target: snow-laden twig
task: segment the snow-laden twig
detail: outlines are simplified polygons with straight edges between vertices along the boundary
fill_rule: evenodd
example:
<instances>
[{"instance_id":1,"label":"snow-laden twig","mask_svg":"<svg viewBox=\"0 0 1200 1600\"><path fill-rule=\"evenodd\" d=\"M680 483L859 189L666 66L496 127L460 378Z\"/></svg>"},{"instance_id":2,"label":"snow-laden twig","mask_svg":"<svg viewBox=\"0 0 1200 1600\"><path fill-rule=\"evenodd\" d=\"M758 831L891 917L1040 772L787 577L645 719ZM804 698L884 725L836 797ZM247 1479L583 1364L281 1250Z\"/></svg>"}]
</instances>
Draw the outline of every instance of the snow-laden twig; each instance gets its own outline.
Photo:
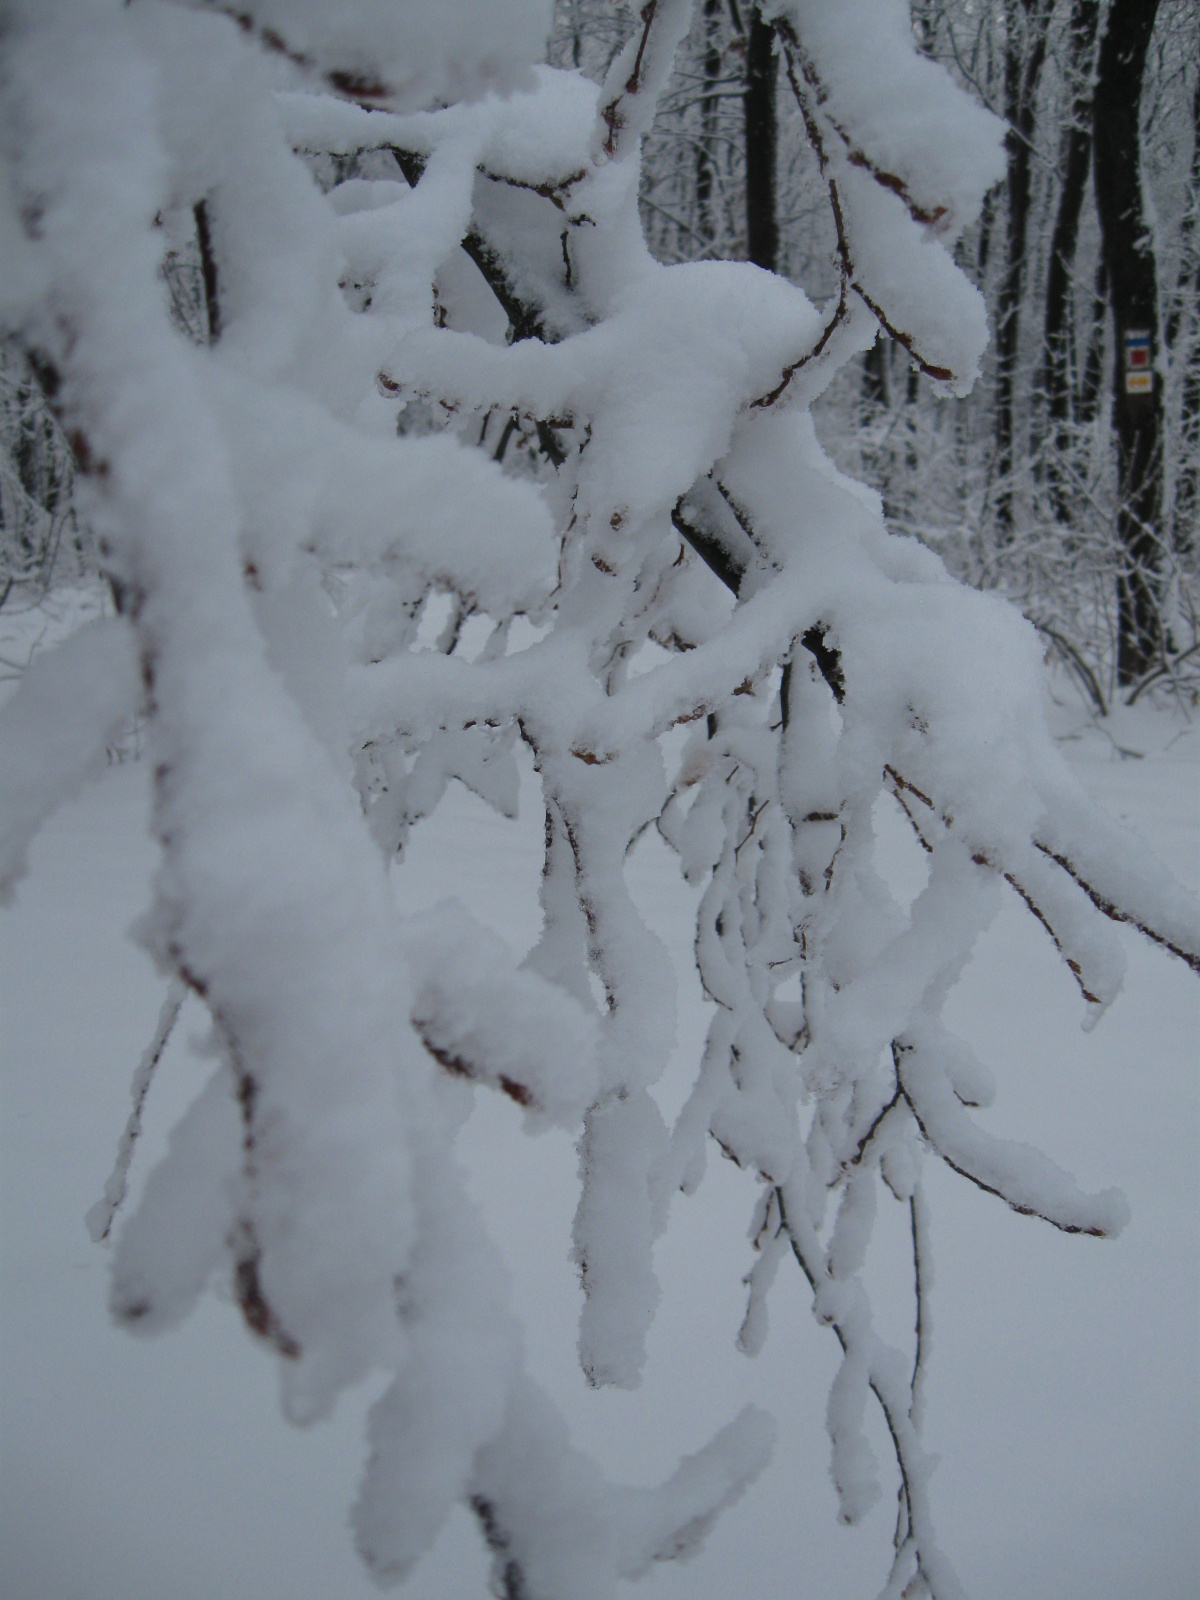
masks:
<instances>
[{"instance_id":1,"label":"snow-laden twig","mask_svg":"<svg viewBox=\"0 0 1200 1600\"><path fill-rule=\"evenodd\" d=\"M105 1183L101 1199L89 1209L85 1219L90 1237L97 1243L108 1239L114 1220L127 1194L128 1176L142 1124L143 1109L155 1072L168 1043L187 992L185 984L178 980L172 980L160 1011L154 1034L134 1072L130 1087L131 1111L119 1139L113 1170Z\"/></svg>"}]
</instances>

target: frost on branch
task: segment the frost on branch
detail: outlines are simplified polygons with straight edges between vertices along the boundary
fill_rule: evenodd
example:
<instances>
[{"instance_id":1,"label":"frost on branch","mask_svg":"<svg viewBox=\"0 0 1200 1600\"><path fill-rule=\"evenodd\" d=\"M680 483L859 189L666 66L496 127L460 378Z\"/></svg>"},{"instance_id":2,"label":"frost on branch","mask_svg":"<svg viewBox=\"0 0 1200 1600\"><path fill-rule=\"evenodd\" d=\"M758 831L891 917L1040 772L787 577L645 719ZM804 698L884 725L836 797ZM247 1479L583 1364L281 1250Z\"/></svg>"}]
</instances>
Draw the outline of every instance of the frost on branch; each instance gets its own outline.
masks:
<instances>
[{"instance_id":1,"label":"frost on branch","mask_svg":"<svg viewBox=\"0 0 1200 1600\"><path fill-rule=\"evenodd\" d=\"M500 1260L464 1187L453 1139L480 1085L579 1135L580 1192L572 1240L585 1295L579 1358L591 1383L636 1387L659 1294L652 1258L676 1195L703 1182L709 1138L759 1182L742 1350L762 1348L771 1284L790 1255L844 1353L826 1413L841 1517L857 1521L881 1491L863 1419L882 1408L901 1486L889 1595L960 1592L935 1538L920 1423L931 1275L921 1164L932 1155L1011 1206L1069 1230L1112 1235L1126 1218L1118 1195L1087 1196L1045 1155L992 1138L971 1114L995 1088L940 1022L941 1008L1008 885L1050 934L1093 1025L1119 988L1122 958L1107 923L1121 920L1200 969L1196 902L1090 810L1043 729L1034 633L996 598L958 588L931 553L887 533L876 498L831 468L807 414L813 398L883 324L949 390L969 387L987 335L980 306L948 251L999 170L999 126L913 51L900 0L769 5L785 73L828 185L841 287L829 306L745 263L656 264L637 220L640 144L692 12L687 0L646 0L602 86L535 64L548 16L539 0L426 7L260 0L241 6L28 0L7 33L1 306L72 441L121 621L73 640L33 671L0 720L5 883L42 817L88 773L111 727L144 698L161 862L140 936L170 981L207 1007L218 1065L119 1233L111 1299L118 1319L146 1334L176 1325L216 1275L278 1359L286 1414L306 1423L371 1371L386 1373L353 1522L362 1557L381 1583L404 1578L460 1502L474 1509L504 1595L588 1600L691 1550L766 1463L769 1421L747 1411L656 1491L615 1488L577 1450L530 1374ZM516 809L516 739L533 754L545 807L542 938L521 967L457 906L406 919L387 866L456 776L506 816ZM690 1098L669 1129L652 1092L674 1044L673 972L625 882L628 850L655 823L700 887L695 959L714 1014ZM861 1273L884 1184L909 1219L918 1318L911 1353L882 1343ZM906 913L875 868L873 813L899 805L928 858L928 882ZM201 255L207 340L196 346L170 323L159 268L182 236ZM95 1228L105 1233L121 1200L137 1105ZM681 761L666 764L664 733L691 727Z\"/></svg>"}]
</instances>

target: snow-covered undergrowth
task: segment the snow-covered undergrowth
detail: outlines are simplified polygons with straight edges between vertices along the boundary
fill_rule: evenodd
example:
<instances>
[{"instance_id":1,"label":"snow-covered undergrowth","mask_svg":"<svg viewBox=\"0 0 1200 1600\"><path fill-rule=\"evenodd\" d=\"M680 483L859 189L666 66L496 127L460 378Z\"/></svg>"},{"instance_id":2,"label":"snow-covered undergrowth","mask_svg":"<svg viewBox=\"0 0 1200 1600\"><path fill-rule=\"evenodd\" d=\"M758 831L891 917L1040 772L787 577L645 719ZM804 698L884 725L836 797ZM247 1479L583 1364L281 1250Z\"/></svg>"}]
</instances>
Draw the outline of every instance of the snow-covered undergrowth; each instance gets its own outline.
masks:
<instances>
[{"instance_id":1,"label":"snow-covered undergrowth","mask_svg":"<svg viewBox=\"0 0 1200 1600\"><path fill-rule=\"evenodd\" d=\"M118 1167L87 1216L97 1241L115 1232L110 1309L136 1335L179 1329L215 1283L277 1362L285 1416L309 1426L370 1384L366 1467L351 1514L358 1551L381 1584L410 1577L461 1506L476 1517L505 1600L596 1600L697 1548L768 1466L777 1428L762 1406L724 1407L641 1487L579 1448L530 1351L539 1307L521 1304L456 1146L481 1087L519 1108L526 1133L578 1138L570 1251L580 1282L578 1364L594 1389L642 1384L662 1293L656 1247L688 1196L719 1190L715 1147L744 1172L754 1260L737 1342L748 1357L766 1347L768 1301L798 1269L836 1358L825 1414L839 1517L854 1524L895 1494L888 1595L953 1600L961 1585L935 1534L924 1420L930 1351L931 1157L991 1200L1075 1234L1115 1237L1130 1219L1126 1199L977 1116L1016 1069L987 1059L950 997L1013 894L1076 991L1070 1007L1092 1029L1118 996L1127 957L1116 923L1200 971L1197 899L1087 797L1045 729L1037 640L1007 606L952 583L933 555L886 532L877 498L837 473L819 448L807 406L883 324L949 394L969 388L986 336L981 304L948 249L1000 171L1000 126L913 51L905 7L887 0L768 7L837 222L839 295L819 310L794 285L744 264L656 265L637 221L639 147L692 10L687 0L649 0L604 85L533 64L548 18L541 0L421 7L250 0L232 16L216 5L33 0L13 7L6 45L0 308L70 438L116 612L38 653L0 714L0 889L16 890L38 829L142 714L158 861L136 936L170 986L140 1066ZM532 768L541 783L540 917L524 952L497 943L466 907L418 907L405 885L457 779L502 817L516 814ZM199 1049L211 1064L133 1207L120 1208L145 1087L184 1007L207 1020ZM672 849L682 869L708 1032L672 1079L678 960L635 887L644 853ZM173 324L161 275L184 238L202 261L204 345ZM889 879L880 818L905 825L918 871L907 896ZM430 858L444 877L466 847L467 825ZM883 1297L872 1293L872 1254L898 1248Z\"/></svg>"}]
</instances>

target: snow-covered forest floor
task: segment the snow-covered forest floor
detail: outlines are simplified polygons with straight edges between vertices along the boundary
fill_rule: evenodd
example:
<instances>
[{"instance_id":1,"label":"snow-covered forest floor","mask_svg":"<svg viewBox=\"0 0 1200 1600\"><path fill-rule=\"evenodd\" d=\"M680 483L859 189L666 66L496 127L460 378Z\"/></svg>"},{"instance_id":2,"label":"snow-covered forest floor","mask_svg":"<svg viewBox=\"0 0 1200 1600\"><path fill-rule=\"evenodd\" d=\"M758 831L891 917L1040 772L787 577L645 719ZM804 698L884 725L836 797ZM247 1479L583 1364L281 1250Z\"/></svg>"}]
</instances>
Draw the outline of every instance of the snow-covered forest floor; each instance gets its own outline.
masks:
<instances>
[{"instance_id":1,"label":"snow-covered forest floor","mask_svg":"<svg viewBox=\"0 0 1200 1600\"><path fill-rule=\"evenodd\" d=\"M14 903L0 918L2 1484L0 1587L8 1600L338 1600L374 1593L343 1525L361 1468L366 1389L306 1433L285 1425L276 1406L274 1362L252 1346L236 1308L211 1295L178 1333L142 1344L108 1323L105 1250L89 1243L83 1215L100 1194L127 1111L130 1074L153 1031L165 987L127 931L147 905L156 852L146 836L149 772L129 751L43 830ZM1200 1592L1200 1319L1200 990L1182 965L1129 934L1126 989L1091 1036L1081 1032L1082 1001L1039 927L1010 894L950 1003L948 1020L995 1070L1000 1088L987 1127L1043 1146L1091 1189L1120 1185L1134 1220L1115 1243L1068 1237L929 1167L936 1275L926 1437L943 1462L932 1489L942 1542L974 1600L1183 1600ZM576 1439L616 1479L656 1482L752 1399L778 1418L781 1442L771 1469L717 1526L696 1562L660 1568L642 1590L656 1600L860 1599L876 1593L888 1567L894 1505L887 1496L857 1533L838 1527L823 1417L837 1345L812 1319L800 1274L783 1269L772 1297L768 1346L754 1362L736 1353L754 1184L720 1160L695 1199L678 1198L656 1258L664 1293L641 1391L589 1393L574 1355L580 1293L568 1255L576 1186L572 1140L558 1130L527 1140L516 1107L481 1091L458 1150L507 1262L534 1372L569 1417ZM1058 680L1046 687L1053 728L1089 793L1140 832L1184 883L1200 883L1200 722L1146 704L1096 725ZM394 885L405 912L454 896L522 953L538 936L542 824L537 778L524 762L520 819L506 823L456 783L435 816L417 829ZM668 1120L680 1106L707 1024L691 954L696 899L653 830L630 859L636 900L673 955L681 1002L676 1058L657 1092ZM165 1147L166 1132L205 1079L204 1018L189 1000L151 1091L130 1200ZM460 1509L405 1591L406 1600L475 1600L486 1593L486 1553L472 1518ZM898 812L879 810L876 829L885 874L911 898L925 868ZM882 1218L872 1255L884 1335L910 1340L911 1285L886 1286L888 1227ZM0 655L23 660L36 633L28 617ZM60 632L89 605L63 600L47 632Z\"/></svg>"}]
</instances>

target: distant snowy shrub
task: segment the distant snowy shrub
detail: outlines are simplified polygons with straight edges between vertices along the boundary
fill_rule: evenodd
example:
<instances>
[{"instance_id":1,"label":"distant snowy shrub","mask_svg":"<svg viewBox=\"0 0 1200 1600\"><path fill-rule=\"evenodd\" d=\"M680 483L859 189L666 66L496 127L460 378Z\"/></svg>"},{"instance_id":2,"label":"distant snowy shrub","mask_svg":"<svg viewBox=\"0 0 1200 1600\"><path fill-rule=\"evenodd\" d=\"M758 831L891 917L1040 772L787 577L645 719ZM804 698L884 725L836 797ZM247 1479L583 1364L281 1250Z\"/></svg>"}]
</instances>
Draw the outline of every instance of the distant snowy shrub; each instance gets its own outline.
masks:
<instances>
[{"instance_id":1,"label":"distant snowy shrub","mask_svg":"<svg viewBox=\"0 0 1200 1600\"><path fill-rule=\"evenodd\" d=\"M529 1377L499 1261L451 1149L477 1083L511 1096L530 1122L581 1129L575 1255L586 1296L578 1352L591 1382L636 1387L658 1295L651 1255L675 1195L703 1181L708 1137L762 1181L742 1348L759 1349L778 1263L793 1255L845 1354L829 1402L832 1468L845 1521L857 1521L881 1491L862 1420L871 1395L885 1413L902 1484L890 1596L960 1592L934 1537L920 1422L927 1246L920 1166L930 1152L1013 1207L1071 1231L1110 1235L1126 1220L1119 1194L1086 1195L1043 1154L987 1135L968 1112L992 1095L986 1073L939 1014L1007 880L1051 934L1094 1022L1119 989L1122 954L1104 919L1128 922L1200 969L1197 904L1086 804L1042 725L1037 636L1005 603L957 586L930 552L886 532L877 497L835 472L817 444L807 407L882 323L947 393L969 389L987 336L983 306L949 251L1000 170L1000 125L915 51L901 0L778 0L766 8L826 182L837 234L839 293L820 310L787 281L742 263L655 264L638 221L639 148L691 14L690 0L646 0L602 85L537 64L550 22L545 0L176 3L25 0L5 12L1 310L73 447L84 510L120 611L39 658L0 717L0 881L11 890L40 820L87 775L130 712L145 709L161 862L140 937L174 987L134 1088L141 1095L185 989L207 1005L219 1062L118 1238L113 1313L137 1333L177 1325L215 1274L230 1282L250 1329L277 1350L286 1414L305 1423L373 1369L393 1375L370 1417L369 1461L353 1519L361 1555L381 1583L404 1578L460 1501L477 1514L507 1600L599 1600L658 1561L687 1555L769 1459L774 1425L749 1407L658 1490L616 1488L572 1446L554 1406ZM387 866L456 777L505 814L516 808L515 739L532 750L545 801L544 933L523 966L456 908L411 921L394 902ZM702 892L695 957L716 1012L690 1100L669 1130L651 1093L674 1040L672 969L626 890L626 853L654 821ZM909 1214L918 1311L915 1357L880 1341L860 1274L882 1181ZM929 881L906 916L874 868L872 808L885 793L903 809L928 856ZM662 735L695 725L678 770L665 768ZM91 1225L106 1235L124 1188L120 1168ZM491 627L477 655L463 649L470 617ZM192 263L183 309L166 263Z\"/></svg>"},{"instance_id":2,"label":"distant snowy shrub","mask_svg":"<svg viewBox=\"0 0 1200 1600\"><path fill-rule=\"evenodd\" d=\"M0 606L41 602L54 581L78 577L88 568L85 543L76 525L72 501L74 474L70 449L36 381L27 371L19 353L0 343Z\"/></svg>"}]
</instances>

